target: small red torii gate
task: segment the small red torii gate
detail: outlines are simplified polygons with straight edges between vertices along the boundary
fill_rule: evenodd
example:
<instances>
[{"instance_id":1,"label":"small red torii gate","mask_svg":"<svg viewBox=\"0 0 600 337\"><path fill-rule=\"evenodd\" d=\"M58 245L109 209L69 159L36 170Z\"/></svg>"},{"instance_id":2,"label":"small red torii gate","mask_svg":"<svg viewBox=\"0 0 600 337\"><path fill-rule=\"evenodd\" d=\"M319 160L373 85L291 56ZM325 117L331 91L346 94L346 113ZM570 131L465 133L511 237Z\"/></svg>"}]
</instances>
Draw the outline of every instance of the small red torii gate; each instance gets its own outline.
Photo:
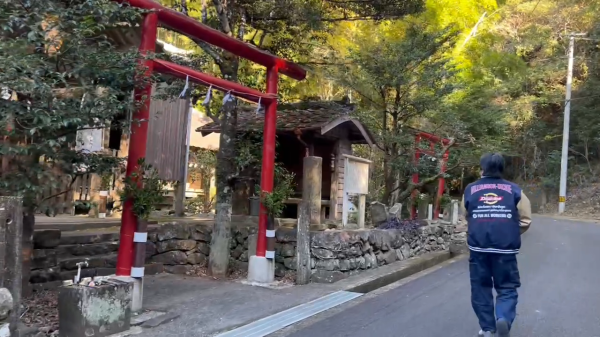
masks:
<instances>
[{"instance_id":1,"label":"small red torii gate","mask_svg":"<svg viewBox=\"0 0 600 337\"><path fill-rule=\"evenodd\" d=\"M438 136L422 131L418 131L415 138L414 164L418 165L421 153L435 157L435 150L434 148L436 143L442 143L443 146L447 146L450 142L450 140L446 138L441 138ZM439 214L441 201L445 188L445 179L443 176L438 179L438 189L436 199L434 203L434 210L433 219L439 219ZM418 196L418 190L413 190L412 197L413 201L411 209L411 218L415 219L417 215L416 200ZM447 149L443 155L441 169L442 173L445 173L449 156L449 149ZM419 144L424 139L429 140L430 150L424 150L419 148ZM419 176L418 172L414 172L412 178L413 185L419 183Z\"/></svg>"},{"instance_id":2,"label":"small red torii gate","mask_svg":"<svg viewBox=\"0 0 600 337\"><path fill-rule=\"evenodd\" d=\"M154 52L156 47L157 31L159 23L164 27L195 39L201 40L236 55L266 67L267 73L266 93L243 86L237 83L214 77L195 70L162 60L141 59L140 64L148 70L144 75L148 77L155 71L204 85L209 85L238 97L254 102L265 104L265 114L261 179L261 190L271 192L273 188L278 82L278 73L284 74L296 80L304 80L307 72L298 65L275 56L209 27L183 14L163 6L151 0L113 0L117 2L152 11L144 16L142 27L141 39L139 50L142 55ZM132 201L126 201L123 207L119 249L116 272L118 276L143 277L143 268L132 268L134 261L134 242L145 242L145 233L136 233L137 220L132 210ZM130 145L128 154L126 175L130 176L137 168L138 160L146 155L146 143L149 123L133 123L131 127ZM148 85L142 88L135 88L134 95L135 99L144 103L134 112L132 120L148 120L152 87ZM267 241L267 220L264 206L261 204L256 256L266 257Z\"/></svg>"}]
</instances>

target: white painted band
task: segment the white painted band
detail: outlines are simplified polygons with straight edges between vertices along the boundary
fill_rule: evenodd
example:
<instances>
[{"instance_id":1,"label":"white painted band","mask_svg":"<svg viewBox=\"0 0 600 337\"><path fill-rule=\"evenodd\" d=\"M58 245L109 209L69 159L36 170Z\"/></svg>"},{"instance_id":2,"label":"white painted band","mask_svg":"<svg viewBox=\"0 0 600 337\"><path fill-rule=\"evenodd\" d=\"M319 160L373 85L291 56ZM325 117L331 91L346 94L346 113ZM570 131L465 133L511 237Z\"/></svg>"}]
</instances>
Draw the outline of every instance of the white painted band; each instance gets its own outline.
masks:
<instances>
[{"instance_id":1,"label":"white painted band","mask_svg":"<svg viewBox=\"0 0 600 337\"><path fill-rule=\"evenodd\" d=\"M108 196L108 191L100 191L99 194L99 196Z\"/></svg>"},{"instance_id":2,"label":"white painted band","mask_svg":"<svg viewBox=\"0 0 600 337\"><path fill-rule=\"evenodd\" d=\"M267 230L266 233L266 237L269 238L274 238L275 236L276 231L274 230Z\"/></svg>"},{"instance_id":3,"label":"white painted band","mask_svg":"<svg viewBox=\"0 0 600 337\"><path fill-rule=\"evenodd\" d=\"M102 219L106 218L106 213L100 213L99 212L98 217Z\"/></svg>"},{"instance_id":4,"label":"white painted band","mask_svg":"<svg viewBox=\"0 0 600 337\"><path fill-rule=\"evenodd\" d=\"M274 259L275 257L275 251L266 251L265 257L269 259Z\"/></svg>"},{"instance_id":5,"label":"white painted band","mask_svg":"<svg viewBox=\"0 0 600 337\"><path fill-rule=\"evenodd\" d=\"M131 272L131 277L133 277L142 278L144 275L144 267L132 267Z\"/></svg>"},{"instance_id":6,"label":"white painted band","mask_svg":"<svg viewBox=\"0 0 600 337\"><path fill-rule=\"evenodd\" d=\"M146 232L142 233L138 232L134 232L134 237L133 242L142 243L146 243L147 241L148 233Z\"/></svg>"}]
</instances>

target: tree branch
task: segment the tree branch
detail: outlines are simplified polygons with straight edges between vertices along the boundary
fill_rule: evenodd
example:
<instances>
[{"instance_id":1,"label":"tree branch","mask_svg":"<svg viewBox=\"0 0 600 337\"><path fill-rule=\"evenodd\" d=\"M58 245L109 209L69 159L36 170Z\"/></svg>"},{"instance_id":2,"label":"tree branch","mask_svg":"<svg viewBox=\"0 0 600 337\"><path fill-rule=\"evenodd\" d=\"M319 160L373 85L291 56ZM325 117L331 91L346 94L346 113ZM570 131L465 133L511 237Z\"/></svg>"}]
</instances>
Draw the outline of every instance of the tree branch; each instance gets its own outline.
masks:
<instances>
[{"instance_id":1,"label":"tree branch","mask_svg":"<svg viewBox=\"0 0 600 337\"><path fill-rule=\"evenodd\" d=\"M220 123L218 116L215 115L210 108L210 104L206 104L208 105L204 105L206 114L212 120L216 123Z\"/></svg>"},{"instance_id":2,"label":"tree branch","mask_svg":"<svg viewBox=\"0 0 600 337\"><path fill-rule=\"evenodd\" d=\"M446 169L445 171L442 171L442 166L444 165L443 160L436 156L438 161L438 173L435 175L424 179L415 184L410 181L407 188L398 196L398 200L402 201L410 196L414 190L419 189L424 186L438 179L443 176L446 172L451 171L455 169L461 165L460 161L451 167ZM441 155L443 156L446 151L455 145L455 139L451 139L449 143L442 148ZM400 188L400 186L394 188L390 193L394 192Z\"/></svg>"},{"instance_id":3,"label":"tree branch","mask_svg":"<svg viewBox=\"0 0 600 337\"><path fill-rule=\"evenodd\" d=\"M462 164L459 162L446 170L445 172L439 172L435 175L424 179L415 184L409 181L409 185L399 196L397 200L402 201L409 197L413 191L419 189L428 184L438 179L443 176L446 172L451 171L455 169ZM399 186L391 191L393 192L399 188Z\"/></svg>"},{"instance_id":4,"label":"tree branch","mask_svg":"<svg viewBox=\"0 0 600 337\"><path fill-rule=\"evenodd\" d=\"M208 55L214 60L217 65L221 65L223 63L223 59L219 52L214 48L210 45L203 41L195 39L192 40Z\"/></svg>"},{"instance_id":5,"label":"tree branch","mask_svg":"<svg viewBox=\"0 0 600 337\"><path fill-rule=\"evenodd\" d=\"M203 41L196 39L192 39L202 50L214 60L217 65L222 65L223 60L219 52L215 48ZM202 21L205 25L208 19L207 8L206 0L202 0ZM186 0L182 0L181 7L182 13L189 17ZM216 2L219 0L213 0Z\"/></svg>"},{"instance_id":6,"label":"tree branch","mask_svg":"<svg viewBox=\"0 0 600 337\"><path fill-rule=\"evenodd\" d=\"M254 41L259 31L260 30L256 29L255 28L254 33L252 36L247 42L251 44L256 46L255 42Z\"/></svg>"},{"instance_id":7,"label":"tree branch","mask_svg":"<svg viewBox=\"0 0 600 337\"><path fill-rule=\"evenodd\" d=\"M227 6L225 2L221 0L213 0L213 2L215 6L219 20L222 32L230 36L232 35L232 31L230 23L229 18Z\"/></svg>"},{"instance_id":8,"label":"tree branch","mask_svg":"<svg viewBox=\"0 0 600 337\"><path fill-rule=\"evenodd\" d=\"M202 0L201 15L201 17L202 23L207 24L208 20L208 17L207 0Z\"/></svg>"},{"instance_id":9,"label":"tree branch","mask_svg":"<svg viewBox=\"0 0 600 337\"><path fill-rule=\"evenodd\" d=\"M186 0L181 0L181 11L184 15L188 16L188 9Z\"/></svg>"},{"instance_id":10,"label":"tree branch","mask_svg":"<svg viewBox=\"0 0 600 337\"><path fill-rule=\"evenodd\" d=\"M247 16L244 9L242 9L241 18L240 23L238 29L238 39L243 41L244 40L244 36L246 32L246 20Z\"/></svg>"},{"instance_id":11,"label":"tree branch","mask_svg":"<svg viewBox=\"0 0 600 337\"><path fill-rule=\"evenodd\" d=\"M67 193L71 191L72 190L72 186L75 182L77 178L77 175L73 175L73 176L70 183L69 184L67 190L62 191L49 196L42 199L40 202L41 203L45 201L53 198Z\"/></svg>"}]
</instances>

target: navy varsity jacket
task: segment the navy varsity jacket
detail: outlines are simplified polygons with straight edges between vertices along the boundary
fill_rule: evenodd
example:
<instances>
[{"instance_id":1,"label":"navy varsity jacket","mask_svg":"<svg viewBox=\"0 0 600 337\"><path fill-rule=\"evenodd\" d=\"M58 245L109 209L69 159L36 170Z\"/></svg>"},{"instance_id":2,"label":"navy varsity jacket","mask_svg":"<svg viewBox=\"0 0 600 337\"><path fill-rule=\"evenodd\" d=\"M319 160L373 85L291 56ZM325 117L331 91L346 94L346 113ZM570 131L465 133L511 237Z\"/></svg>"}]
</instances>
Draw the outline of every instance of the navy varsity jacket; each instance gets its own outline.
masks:
<instances>
[{"instance_id":1,"label":"navy varsity jacket","mask_svg":"<svg viewBox=\"0 0 600 337\"><path fill-rule=\"evenodd\" d=\"M481 177L483 178L467 186L463 198L463 206L468 224L468 246L471 251L491 253L517 254L521 246L521 240L520 235L528 229L531 222L531 209L530 202L518 185L500 178L490 177Z\"/></svg>"}]
</instances>

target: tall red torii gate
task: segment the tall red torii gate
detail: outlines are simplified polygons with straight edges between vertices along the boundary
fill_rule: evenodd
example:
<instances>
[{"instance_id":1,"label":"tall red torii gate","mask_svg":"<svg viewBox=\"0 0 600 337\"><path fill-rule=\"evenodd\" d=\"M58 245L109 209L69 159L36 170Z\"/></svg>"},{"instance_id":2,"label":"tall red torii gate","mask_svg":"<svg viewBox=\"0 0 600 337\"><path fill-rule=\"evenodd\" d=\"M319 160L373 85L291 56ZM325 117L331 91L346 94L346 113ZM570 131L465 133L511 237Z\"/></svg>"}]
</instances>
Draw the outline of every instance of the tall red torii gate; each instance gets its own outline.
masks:
<instances>
[{"instance_id":1,"label":"tall red torii gate","mask_svg":"<svg viewBox=\"0 0 600 337\"><path fill-rule=\"evenodd\" d=\"M440 142L443 146L447 146L450 142L450 139L442 138L433 134L421 131L418 131L415 136L414 164L418 165L421 153L435 157L435 144ZM439 214L441 201L445 188L445 179L443 176L438 179L438 186L437 195L434 204L434 210L433 219L439 219ZM418 192L416 189L412 194L413 203L411 209L411 218L415 219L417 215L416 202ZM442 173L445 173L449 156L449 149L447 149L443 155L441 167ZM419 143L424 139L429 140L430 150L424 150L419 148ZM419 183L419 176L418 172L414 172L412 178L413 185Z\"/></svg>"},{"instance_id":2,"label":"tall red torii gate","mask_svg":"<svg viewBox=\"0 0 600 337\"><path fill-rule=\"evenodd\" d=\"M113 0L117 2L152 11L143 18L141 39L139 50L143 56L155 51L158 25L195 39L203 41L261 65L267 68L266 94L236 83L214 77L195 70L162 60L142 59L139 63L147 69L145 75L149 77L153 71L164 73L204 85L208 85L241 98L266 105L263 139L263 152L261 178L261 190L269 192L273 190L278 81L278 74L282 73L296 80L304 80L307 72L298 65L270 54L207 26L183 14L163 6L151 0ZM116 272L117 276L143 276L143 268L132 268L134 256L134 237L136 242L145 242L145 233L136 234L136 217L133 212L131 201L126 201L123 208L119 248ZM148 123L132 123L126 175L130 176L137 168L138 159L145 157L148 127ZM147 85L142 88L136 88L134 92L135 100L144 102L133 114L133 120L148 120L152 85ZM264 206L261 206L256 256L266 257L267 229L267 220Z\"/></svg>"}]
</instances>

